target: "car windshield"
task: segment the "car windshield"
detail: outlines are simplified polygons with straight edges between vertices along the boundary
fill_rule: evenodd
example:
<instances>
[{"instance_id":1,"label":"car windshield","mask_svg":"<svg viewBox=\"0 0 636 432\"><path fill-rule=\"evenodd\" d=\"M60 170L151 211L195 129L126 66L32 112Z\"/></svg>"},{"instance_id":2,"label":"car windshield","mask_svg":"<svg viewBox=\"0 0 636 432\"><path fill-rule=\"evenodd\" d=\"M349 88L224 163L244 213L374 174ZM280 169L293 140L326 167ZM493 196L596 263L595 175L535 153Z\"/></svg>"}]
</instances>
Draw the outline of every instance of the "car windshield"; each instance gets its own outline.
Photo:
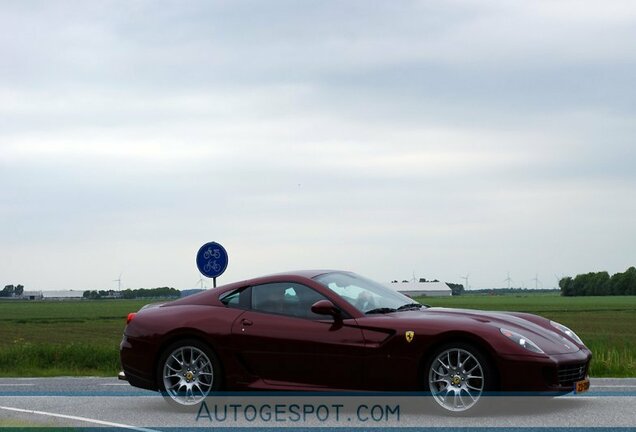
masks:
<instances>
[{"instance_id":1,"label":"car windshield","mask_svg":"<svg viewBox=\"0 0 636 432\"><path fill-rule=\"evenodd\" d=\"M316 276L313 279L325 286L362 312L366 314L394 312L395 311L422 307L420 305L408 297L381 284L353 273L332 272Z\"/></svg>"}]
</instances>

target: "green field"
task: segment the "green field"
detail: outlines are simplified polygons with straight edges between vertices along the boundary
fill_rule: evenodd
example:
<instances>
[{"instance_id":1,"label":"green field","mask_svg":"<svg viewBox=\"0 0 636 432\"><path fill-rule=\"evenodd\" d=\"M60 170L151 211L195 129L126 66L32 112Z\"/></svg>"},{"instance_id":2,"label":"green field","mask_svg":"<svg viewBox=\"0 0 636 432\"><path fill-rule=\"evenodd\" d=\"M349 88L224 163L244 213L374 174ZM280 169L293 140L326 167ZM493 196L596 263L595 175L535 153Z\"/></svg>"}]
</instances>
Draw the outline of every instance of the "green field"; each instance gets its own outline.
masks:
<instances>
[{"instance_id":1,"label":"green field","mask_svg":"<svg viewBox=\"0 0 636 432\"><path fill-rule=\"evenodd\" d=\"M149 300L96 300L92 301L0 301L0 376L43 376L76 375L113 376L119 371L118 349L128 312L135 312Z\"/></svg>"},{"instance_id":2,"label":"green field","mask_svg":"<svg viewBox=\"0 0 636 432\"><path fill-rule=\"evenodd\" d=\"M149 300L99 300L93 301L40 302L0 301L0 376L115 375L119 370L118 350L127 314L139 308ZM598 377L607 376L621 377L636 376L636 297L562 297L555 295L520 295L486 296L468 295L456 297L425 297L417 299L433 306L459 307L477 309L518 311L535 313L560 322L575 330L595 354L590 375Z\"/></svg>"}]
</instances>

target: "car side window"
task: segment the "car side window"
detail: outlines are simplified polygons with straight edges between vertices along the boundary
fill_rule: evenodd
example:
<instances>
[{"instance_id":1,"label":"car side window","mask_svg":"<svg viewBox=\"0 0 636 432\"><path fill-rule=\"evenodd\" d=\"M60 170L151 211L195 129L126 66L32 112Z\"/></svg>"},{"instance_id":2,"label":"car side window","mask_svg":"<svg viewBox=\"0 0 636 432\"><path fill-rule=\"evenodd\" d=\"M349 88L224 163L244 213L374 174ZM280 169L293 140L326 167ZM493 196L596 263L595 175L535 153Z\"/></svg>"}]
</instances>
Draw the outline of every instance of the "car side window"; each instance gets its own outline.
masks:
<instances>
[{"instance_id":1,"label":"car side window","mask_svg":"<svg viewBox=\"0 0 636 432\"><path fill-rule=\"evenodd\" d=\"M244 309L250 309L250 301L251 291L250 287L244 287L239 289L228 292L221 295L219 299L224 305L231 308Z\"/></svg>"},{"instance_id":2,"label":"car side window","mask_svg":"<svg viewBox=\"0 0 636 432\"><path fill-rule=\"evenodd\" d=\"M316 302L327 298L307 286L295 283L268 283L270 284L257 285L252 287L252 309L257 311L309 319L327 319L324 315L315 314L311 310L311 306Z\"/></svg>"}]
</instances>

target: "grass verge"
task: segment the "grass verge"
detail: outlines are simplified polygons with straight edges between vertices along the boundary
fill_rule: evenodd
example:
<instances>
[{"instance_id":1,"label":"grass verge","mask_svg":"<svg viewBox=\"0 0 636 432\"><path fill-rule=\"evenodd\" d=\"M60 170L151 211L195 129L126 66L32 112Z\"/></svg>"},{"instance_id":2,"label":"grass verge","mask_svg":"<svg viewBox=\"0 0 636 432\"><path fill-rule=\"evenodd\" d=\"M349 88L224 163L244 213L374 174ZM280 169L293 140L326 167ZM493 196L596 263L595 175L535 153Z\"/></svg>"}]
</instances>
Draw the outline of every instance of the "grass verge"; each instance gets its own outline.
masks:
<instances>
[{"instance_id":1,"label":"grass verge","mask_svg":"<svg viewBox=\"0 0 636 432\"><path fill-rule=\"evenodd\" d=\"M119 354L117 346L105 345L95 345L84 343L73 343L68 345L52 344L38 344L25 343L18 345L0 348L0 376L5 377L43 377L67 375L72 376L116 376L119 370Z\"/></svg>"}]
</instances>

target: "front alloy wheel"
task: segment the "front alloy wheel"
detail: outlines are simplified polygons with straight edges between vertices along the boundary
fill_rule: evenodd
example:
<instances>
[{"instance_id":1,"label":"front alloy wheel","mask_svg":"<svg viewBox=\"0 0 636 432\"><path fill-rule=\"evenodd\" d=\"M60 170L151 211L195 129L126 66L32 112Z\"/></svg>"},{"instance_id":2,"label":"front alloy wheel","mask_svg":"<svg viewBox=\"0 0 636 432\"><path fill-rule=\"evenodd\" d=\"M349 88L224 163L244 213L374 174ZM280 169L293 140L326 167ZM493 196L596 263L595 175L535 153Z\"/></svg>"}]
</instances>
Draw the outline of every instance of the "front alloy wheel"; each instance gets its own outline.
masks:
<instances>
[{"instance_id":1,"label":"front alloy wheel","mask_svg":"<svg viewBox=\"0 0 636 432\"><path fill-rule=\"evenodd\" d=\"M204 345L196 341L185 341L171 346L165 352L160 364L161 382L160 381L162 393L168 401L175 405L184 407L195 406L202 402L211 392L219 387L218 379L219 373L218 363L213 353Z\"/></svg>"},{"instance_id":2,"label":"front alloy wheel","mask_svg":"<svg viewBox=\"0 0 636 432\"><path fill-rule=\"evenodd\" d=\"M471 347L451 346L437 352L429 363L428 374L428 385L433 398L443 409L456 413L463 412L475 407L486 388L486 365L481 355Z\"/></svg>"}]
</instances>

